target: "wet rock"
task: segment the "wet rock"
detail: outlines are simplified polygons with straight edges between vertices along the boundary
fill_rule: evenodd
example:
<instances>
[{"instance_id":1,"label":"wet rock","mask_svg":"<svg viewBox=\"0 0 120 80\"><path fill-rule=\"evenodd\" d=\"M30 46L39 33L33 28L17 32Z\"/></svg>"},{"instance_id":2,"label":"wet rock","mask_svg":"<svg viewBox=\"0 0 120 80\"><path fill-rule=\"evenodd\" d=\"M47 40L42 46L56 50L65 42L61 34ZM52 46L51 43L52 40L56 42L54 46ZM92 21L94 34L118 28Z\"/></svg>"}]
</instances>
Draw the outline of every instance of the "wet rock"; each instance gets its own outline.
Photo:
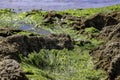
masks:
<instances>
[{"instance_id":1,"label":"wet rock","mask_svg":"<svg viewBox=\"0 0 120 80\"><path fill-rule=\"evenodd\" d=\"M115 56L114 59L113 58L110 64L110 67L108 72L109 74L108 79L111 80L119 80L119 77L117 76L120 76L120 54L119 54Z\"/></svg>"},{"instance_id":2,"label":"wet rock","mask_svg":"<svg viewBox=\"0 0 120 80\"><path fill-rule=\"evenodd\" d=\"M46 23L53 24L56 20L53 18L49 17L49 18L44 19L44 23Z\"/></svg>"},{"instance_id":3,"label":"wet rock","mask_svg":"<svg viewBox=\"0 0 120 80\"><path fill-rule=\"evenodd\" d=\"M62 34L58 35L52 34L46 37L45 35L45 37L37 36L31 36L19 35L15 35L7 37L6 40L3 41L3 43L8 43L12 45L13 45L13 48L15 45L15 48L12 49L16 49L22 53L30 52L35 51L39 51L39 50L44 48L49 49L61 49L66 48L71 49L73 48L72 41L69 35Z\"/></svg>"},{"instance_id":4,"label":"wet rock","mask_svg":"<svg viewBox=\"0 0 120 80\"><path fill-rule=\"evenodd\" d=\"M117 40L119 40L120 38L120 22L119 24L111 26L104 27L100 33L98 37L100 38L98 39L110 40L114 40L112 39Z\"/></svg>"},{"instance_id":5,"label":"wet rock","mask_svg":"<svg viewBox=\"0 0 120 80\"><path fill-rule=\"evenodd\" d=\"M68 49L72 49L74 48L73 43L69 35L63 34L58 34L60 35L53 34L46 36L32 36L22 35L17 34L9 36L2 38L4 37L1 37L0 42L0 53L4 53L6 55L16 53L21 53L25 55L27 55L29 53L34 51L39 52L41 48L42 49L44 48L47 49L62 49L66 48Z\"/></svg>"},{"instance_id":6,"label":"wet rock","mask_svg":"<svg viewBox=\"0 0 120 80\"><path fill-rule=\"evenodd\" d=\"M116 10L115 12L105 13L100 13L88 18L83 17L79 17L71 16L70 14L65 16L64 19L67 20L71 21L70 26L71 27L76 30L81 32L81 30L84 30L86 28L93 27L101 31L104 27L115 25L119 23L120 21L120 12L119 11L117 12Z\"/></svg>"},{"instance_id":7,"label":"wet rock","mask_svg":"<svg viewBox=\"0 0 120 80\"><path fill-rule=\"evenodd\" d=\"M72 23L68 23L70 25L70 28L71 26L74 30L75 29L79 26L80 26L82 22L83 22L85 18L83 17L72 16L71 14L67 13L61 14L63 15L56 13L58 12L53 12L55 11L47 13L44 17L43 23L48 24L52 24L57 23L61 25L61 26L65 24L67 24L67 23L66 21L70 21Z\"/></svg>"},{"instance_id":8,"label":"wet rock","mask_svg":"<svg viewBox=\"0 0 120 80\"><path fill-rule=\"evenodd\" d=\"M67 19L68 20L70 20L72 21L70 24L71 27L75 30L79 31L81 29L81 25L82 25L85 19L85 17L75 17L75 16L70 18L70 19L69 18L69 15Z\"/></svg>"},{"instance_id":9,"label":"wet rock","mask_svg":"<svg viewBox=\"0 0 120 80\"><path fill-rule=\"evenodd\" d=\"M120 53L119 49L120 47L120 43L118 42L111 42L113 43L108 43L99 47L99 48L94 49L92 55L94 60L95 59L97 62L95 64L97 68L102 68L106 70L107 72L109 65L110 67L110 64L115 55L119 54Z\"/></svg>"},{"instance_id":10,"label":"wet rock","mask_svg":"<svg viewBox=\"0 0 120 80\"><path fill-rule=\"evenodd\" d=\"M70 36L66 34L58 34L60 35L54 34L50 34L52 35L48 35L48 45L50 43L51 45L52 47L52 45L50 42L52 42L54 46L55 44L56 46L55 50L56 49L64 49L65 48L69 49L69 50L74 48L74 46L72 40ZM53 49L51 48L47 47L50 49ZM49 40L50 40L51 41L49 41ZM58 45L56 45L56 44L57 44ZM58 47L59 48L57 48L57 47Z\"/></svg>"},{"instance_id":11,"label":"wet rock","mask_svg":"<svg viewBox=\"0 0 120 80\"><path fill-rule=\"evenodd\" d=\"M104 44L99 47L92 50L90 54L93 56L93 60L95 65L96 65L96 68L101 68L105 70L108 74L108 78L105 80L119 80L120 72L120 65L119 67L120 63L120 23L116 24L118 25L115 25L104 27L99 35L99 39L100 38L103 40L105 40L105 44Z\"/></svg>"},{"instance_id":12,"label":"wet rock","mask_svg":"<svg viewBox=\"0 0 120 80\"><path fill-rule=\"evenodd\" d=\"M104 69L108 74L108 79L106 80L115 80L116 77L120 75L119 66L120 68L119 64L120 66L120 61L119 63L120 59L119 60L120 56L119 58L120 53L119 55L120 51L120 42L113 42L111 43L111 42L104 45L100 46L100 47L93 50L91 55L93 56L93 60L95 61L94 64L95 64L97 69L100 68Z\"/></svg>"},{"instance_id":13,"label":"wet rock","mask_svg":"<svg viewBox=\"0 0 120 80\"><path fill-rule=\"evenodd\" d=\"M54 13L56 12L50 11L52 12L48 12L44 17L44 23L48 23L53 24L56 20L57 19L61 19L63 16L60 14Z\"/></svg>"},{"instance_id":14,"label":"wet rock","mask_svg":"<svg viewBox=\"0 0 120 80\"><path fill-rule=\"evenodd\" d=\"M81 27L82 23L81 21L73 21L70 25L73 29L79 31L80 29L80 25Z\"/></svg>"},{"instance_id":15,"label":"wet rock","mask_svg":"<svg viewBox=\"0 0 120 80\"><path fill-rule=\"evenodd\" d=\"M7 59L0 62L0 80L28 80L28 79L25 75L21 68L19 63L12 59Z\"/></svg>"},{"instance_id":16,"label":"wet rock","mask_svg":"<svg viewBox=\"0 0 120 80\"><path fill-rule=\"evenodd\" d=\"M61 19L63 16L62 15L57 13L53 11L51 11L47 13L44 17L45 19L50 17L55 18L55 17Z\"/></svg>"},{"instance_id":17,"label":"wet rock","mask_svg":"<svg viewBox=\"0 0 120 80\"><path fill-rule=\"evenodd\" d=\"M0 28L0 36L5 37L12 35L16 33L21 32L21 30L13 29L4 28Z\"/></svg>"},{"instance_id":18,"label":"wet rock","mask_svg":"<svg viewBox=\"0 0 120 80\"><path fill-rule=\"evenodd\" d=\"M79 41L75 41L75 43L79 46L84 46L86 44L92 44L91 41L87 40L81 40Z\"/></svg>"},{"instance_id":19,"label":"wet rock","mask_svg":"<svg viewBox=\"0 0 120 80\"><path fill-rule=\"evenodd\" d=\"M21 69L19 64L21 61L20 57L19 59L19 54L24 54L22 55L26 56L31 52L35 51L38 52L42 49L62 49L66 48L68 49L72 49L74 48L72 40L69 35L65 34L61 34L57 35L55 34L51 34L46 36L34 35L30 36L28 35L24 35L16 34L18 30L19 33L19 30L4 29L0 29L1 31L3 30L2 36L1 34L0 37L0 79L5 80L28 80L25 75ZM7 35L8 33L6 32L11 32L9 33L11 34ZM3 34L4 32L4 36Z\"/></svg>"},{"instance_id":20,"label":"wet rock","mask_svg":"<svg viewBox=\"0 0 120 80\"><path fill-rule=\"evenodd\" d=\"M120 12L113 12L106 14L104 13L100 13L94 16L89 18L90 19L86 19L83 24L84 25L81 25L82 30L83 29L87 27L94 27L99 30L102 30L103 27L108 26L115 25L119 23L120 21Z\"/></svg>"}]
</instances>

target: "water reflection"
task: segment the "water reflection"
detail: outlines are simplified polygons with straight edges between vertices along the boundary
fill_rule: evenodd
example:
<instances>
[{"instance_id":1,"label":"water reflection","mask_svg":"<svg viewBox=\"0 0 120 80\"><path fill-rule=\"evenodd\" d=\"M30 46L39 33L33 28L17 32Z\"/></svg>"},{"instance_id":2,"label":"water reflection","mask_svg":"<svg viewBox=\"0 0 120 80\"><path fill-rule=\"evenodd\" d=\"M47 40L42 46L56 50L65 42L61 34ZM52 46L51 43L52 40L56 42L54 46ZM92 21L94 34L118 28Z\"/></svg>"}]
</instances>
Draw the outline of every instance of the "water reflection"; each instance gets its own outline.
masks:
<instances>
[{"instance_id":1,"label":"water reflection","mask_svg":"<svg viewBox=\"0 0 120 80\"><path fill-rule=\"evenodd\" d=\"M18 29L22 30L26 30L31 32L35 32L39 34L46 35L52 34L50 32L50 31L40 28L36 28L33 26L29 24L24 24L26 23L22 24L20 28Z\"/></svg>"}]
</instances>

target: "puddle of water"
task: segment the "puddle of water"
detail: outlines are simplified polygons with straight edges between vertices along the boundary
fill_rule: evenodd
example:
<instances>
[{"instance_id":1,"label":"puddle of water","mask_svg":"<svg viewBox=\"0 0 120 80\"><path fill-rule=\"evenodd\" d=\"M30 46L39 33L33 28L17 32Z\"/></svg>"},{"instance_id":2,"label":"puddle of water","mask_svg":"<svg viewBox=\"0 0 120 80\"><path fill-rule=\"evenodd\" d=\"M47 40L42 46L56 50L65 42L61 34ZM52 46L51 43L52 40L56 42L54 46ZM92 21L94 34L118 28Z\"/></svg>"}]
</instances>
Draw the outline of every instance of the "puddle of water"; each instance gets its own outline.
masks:
<instances>
[{"instance_id":1,"label":"puddle of water","mask_svg":"<svg viewBox=\"0 0 120 80\"><path fill-rule=\"evenodd\" d=\"M46 29L38 28L34 28L34 26L27 24L22 24L22 26L18 29L22 30L26 30L32 32L37 32L38 34L47 35L51 34L50 31L44 30Z\"/></svg>"},{"instance_id":2,"label":"puddle of water","mask_svg":"<svg viewBox=\"0 0 120 80\"><path fill-rule=\"evenodd\" d=\"M120 4L120 0L3 0L1 1L0 2L0 8L7 8L20 9L24 10L24 11L33 9L37 9L50 10L61 10L70 9L81 8L85 8L100 7L107 6L111 5Z\"/></svg>"},{"instance_id":3,"label":"puddle of water","mask_svg":"<svg viewBox=\"0 0 120 80\"><path fill-rule=\"evenodd\" d=\"M22 30L30 30L34 29L34 26L27 24L21 24L23 25L19 28Z\"/></svg>"},{"instance_id":4,"label":"puddle of water","mask_svg":"<svg viewBox=\"0 0 120 80\"><path fill-rule=\"evenodd\" d=\"M39 28L34 31L37 32L39 34L47 35L51 34L51 32L41 28Z\"/></svg>"}]
</instances>

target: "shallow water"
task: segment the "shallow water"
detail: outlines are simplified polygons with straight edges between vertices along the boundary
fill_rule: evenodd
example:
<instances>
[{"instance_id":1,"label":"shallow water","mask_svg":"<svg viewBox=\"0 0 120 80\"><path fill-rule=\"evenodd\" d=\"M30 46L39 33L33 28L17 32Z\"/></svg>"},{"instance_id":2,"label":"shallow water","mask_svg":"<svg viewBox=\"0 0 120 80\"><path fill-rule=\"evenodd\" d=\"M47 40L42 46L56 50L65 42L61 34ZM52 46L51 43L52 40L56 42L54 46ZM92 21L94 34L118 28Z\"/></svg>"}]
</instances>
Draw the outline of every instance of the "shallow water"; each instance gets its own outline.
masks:
<instances>
[{"instance_id":1,"label":"shallow water","mask_svg":"<svg viewBox=\"0 0 120 80\"><path fill-rule=\"evenodd\" d=\"M62 10L69 9L84 8L92 8L107 6L111 5L120 4L120 0L1 0L0 3L0 9L6 8L10 8L14 9L19 12L20 8L23 11L28 11L32 9L36 9L49 10ZM25 30L31 31L32 32L36 32L40 34L44 34L46 35L50 34L50 32L46 30L39 28L40 29L35 29L34 26L27 24L21 24L24 25L20 27L20 29Z\"/></svg>"},{"instance_id":2,"label":"shallow water","mask_svg":"<svg viewBox=\"0 0 120 80\"><path fill-rule=\"evenodd\" d=\"M22 24L22 26L18 29L22 30L26 30L31 32L35 32L39 34L46 35L52 34L50 32L50 31L40 28L36 28L32 25L28 24Z\"/></svg>"},{"instance_id":3,"label":"shallow water","mask_svg":"<svg viewBox=\"0 0 120 80\"><path fill-rule=\"evenodd\" d=\"M100 7L107 6L111 5L120 4L120 0L1 0L0 3L0 8L12 8L17 10L20 9L27 11L26 10L36 9L51 10L61 10L70 9L81 8L85 8Z\"/></svg>"}]
</instances>

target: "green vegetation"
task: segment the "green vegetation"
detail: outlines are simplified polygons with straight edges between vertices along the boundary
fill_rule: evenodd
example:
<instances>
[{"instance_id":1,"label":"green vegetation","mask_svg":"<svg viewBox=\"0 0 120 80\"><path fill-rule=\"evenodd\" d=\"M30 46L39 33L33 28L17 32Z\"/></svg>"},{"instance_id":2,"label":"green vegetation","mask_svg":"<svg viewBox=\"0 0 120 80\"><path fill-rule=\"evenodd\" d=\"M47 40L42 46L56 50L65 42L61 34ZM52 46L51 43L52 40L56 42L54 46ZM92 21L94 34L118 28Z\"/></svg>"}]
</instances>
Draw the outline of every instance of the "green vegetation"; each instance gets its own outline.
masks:
<instances>
[{"instance_id":1,"label":"green vegetation","mask_svg":"<svg viewBox=\"0 0 120 80\"><path fill-rule=\"evenodd\" d=\"M28 31L22 31L17 33L15 34L17 34L30 36L41 36L35 32L32 33Z\"/></svg>"},{"instance_id":2,"label":"green vegetation","mask_svg":"<svg viewBox=\"0 0 120 80\"><path fill-rule=\"evenodd\" d=\"M106 7L98 8L94 8L84 9L80 9L70 10L66 10L62 12L65 13L66 12L71 14L75 16L83 16L88 17L98 13L102 13L100 12L104 13L102 12L108 12L106 13L113 11L119 11L120 9L120 5L117 5L113 6Z\"/></svg>"},{"instance_id":3,"label":"green vegetation","mask_svg":"<svg viewBox=\"0 0 120 80\"><path fill-rule=\"evenodd\" d=\"M61 26L56 21L56 23L44 25L44 24L43 20L44 16L47 12L34 10L30 12L28 12L16 13L8 9L3 9L5 10L0 10L0 27L18 28L23 25L25 24L29 24L34 26L36 28L43 28L50 31L52 33L58 34L63 33L69 34L74 41L75 41L75 48L72 50L62 49L64 50L54 50L56 49L49 50L43 49L39 52L34 52L30 54L26 57L21 56L22 63L21 64L23 69L28 77L32 80L101 80L105 78L106 74L101 70L95 70L93 65L91 56L89 55L89 51L94 48L98 46L104 42L102 41L100 41L94 38L89 38L87 35L85 36L81 34L78 34L78 31L74 30L70 27L69 26L70 21L66 21L68 24ZM120 5L117 5L113 6L109 6L111 7L85 9L81 10L80 9L72 10L58 11L57 13L61 14L68 13L74 16L83 16L88 17L97 13L102 12L108 12L118 10L120 10ZM90 33L97 33L100 32L96 29L92 27L85 29L85 32ZM84 41L85 40L90 41L89 45L85 43L85 44L80 45L80 41ZM31 33L27 32L21 32L17 34L21 34L32 35ZM37 35L36 32L35 35Z\"/></svg>"},{"instance_id":4,"label":"green vegetation","mask_svg":"<svg viewBox=\"0 0 120 80\"><path fill-rule=\"evenodd\" d=\"M14 26L14 28L21 27L19 26L26 24L24 23L31 24L36 27L41 27L45 28L46 27L48 28L48 26L45 26L43 24L43 16L48 12L43 11L33 10L30 12L15 13L15 12L9 9L4 9L0 10L0 27L9 27L13 28ZM61 11L56 12L60 14L68 13L74 16L81 16L88 17L93 15L97 13L104 12L108 12L106 13L113 11L119 11L120 9L120 5L117 5L113 6L100 8L96 8L84 9L80 10L82 9L69 10ZM54 25L48 25L51 26L56 26Z\"/></svg>"},{"instance_id":5,"label":"green vegetation","mask_svg":"<svg viewBox=\"0 0 120 80\"><path fill-rule=\"evenodd\" d=\"M50 76L52 75L50 74L45 71L44 71L37 67L33 65L28 64L23 62L22 64L21 64L23 69L27 76L30 80L54 80L54 77Z\"/></svg>"},{"instance_id":6,"label":"green vegetation","mask_svg":"<svg viewBox=\"0 0 120 80\"><path fill-rule=\"evenodd\" d=\"M99 31L99 30L93 27L89 27L91 28L85 28L85 32L92 33L98 33Z\"/></svg>"},{"instance_id":7,"label":"green vegetation","mask_svg":"<svg viewBox=\"0 0 120 80\"><path fill-rule=\"evenodd\" d=\"M43 80L47 80L45 78L49 79L51 76L52 80L62 80L60 79L67 80L99 80L105 77L105 73L104 73L100 70L95 70L93 64L91 60L91 58L88 52L90 51L87 48L88 45L83 46L85 47L80 47L76 46L74 50L66 50L68 49L60 50L46 50L44 49L42 50L38 53L35 52L28 55L28 57L26 57L22 58L22 60L24 64L22 64L23 66L23 68L25 72L29 72L33 73L32 75L30 74L31 75L28 74L29 77L35 80L39 79L40 80L41 77L44 77ZM49 75L49 77L44 76L43 74ZM33 69L29 69L33 66L34 65ZM34 70L38 69L38 71L37 72ZM36 75L38 77L33 77ZM41 76L38 76L39 75Z\"/></svg>"}]
</instances>

